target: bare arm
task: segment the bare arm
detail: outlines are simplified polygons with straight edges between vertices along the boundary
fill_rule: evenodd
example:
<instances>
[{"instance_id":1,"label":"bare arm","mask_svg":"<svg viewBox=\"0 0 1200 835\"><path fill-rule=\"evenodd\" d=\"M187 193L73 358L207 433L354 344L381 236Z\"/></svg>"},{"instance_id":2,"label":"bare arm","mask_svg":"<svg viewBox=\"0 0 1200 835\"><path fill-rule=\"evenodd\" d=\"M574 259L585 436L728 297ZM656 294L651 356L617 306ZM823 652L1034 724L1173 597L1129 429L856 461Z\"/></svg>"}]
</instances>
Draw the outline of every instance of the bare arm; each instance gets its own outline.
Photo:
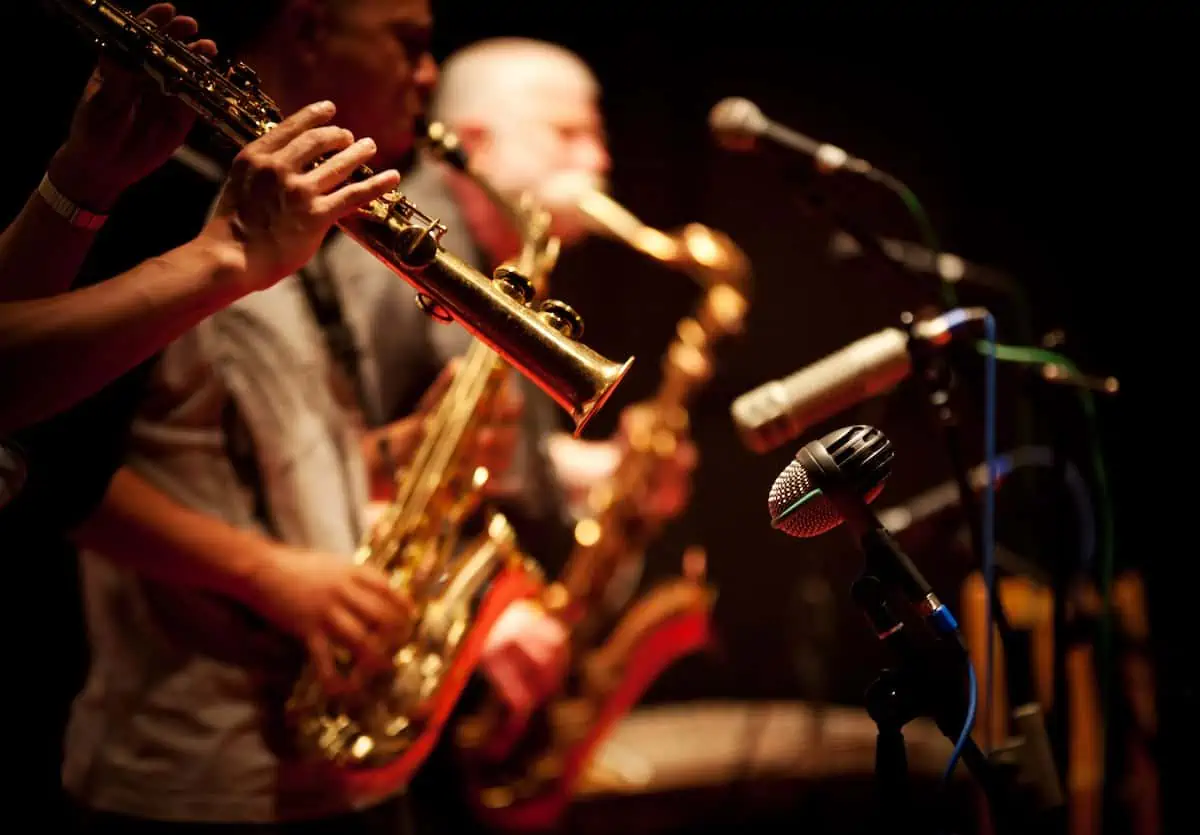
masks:
<instances>
[{"instance_id":1,"label":"bare arm","mask_svg":"<svg viewBox=\"0 0 1200 835\"><path fill-rule=\"evenodd\" d=\"M147 358L195 324L244 293L237 253L199 239L151 260L116 278L82 290L34 300L0 303L0 390L6 393L0 404L0 433L10 432L45 418L90 395Z\"/></svg>"},{"instance_id":2,"label":"bare arm","mask_svg":"<svg viewBox=\"0 0 1200 835\"><path fill-rule=\"evenodd\" d=\"M69 288L80 269L96 236L96 232L73 225L54 211L38 193L34 192L30 196L19 215L0 235L0 303L58 294Z\"/></svg>"},{"instance_id":3,"label":"bare arm","mask_svg":"<svg viewBox=\"0 0 1200 835\"><path fill-rule=\"evenodd\" d=\"M331 554L289 546L183 506L125 467L115 475L99 508L73 533L74 541L99 553L107 560L160 583L213 593L242 603L279 628L305 642L323 679L332 687L356 686L358 672L347 679L333 667L333 647L342 645L353 653L364 671L387 668L391 639L402 633L409 619L408 602L379 570Z\"/></svg>"},{"instance_id":4,"label":"bare arm","mask_svg":"<svg viewBox=\"0 0 1200 835\"><path fill-rule=\"evenodd\" d=\"M102 58L86 85L71 122L67 138L51 160L47 175L62 196L81 208L101 216L108 213L124 190L160 166L183 141L196 117L183 102L163 94L147 74L122 68L107 58ZM71 286L97 233L75 226L59 215L35 191L18 216L0 236L0 302L37 298L59 294ZM176 13L171 3L155 3L139 15L166 35L186 42L199 31L196 19ZM189 44L199 55L216 55L216 45L208 39Z\"/></svg>"},{"instance_id":5,"label":"bare arm","mask_svg":"<svg viewBox=\"0 0 1200 835\"><path fill-rule=\"evenodd\" d=\"M262 586L288 550L284 546L252 531L243 530L179 504L127 468L122 468L114 477L100 506L73 534L77 544L95 550L116 563L162 583L213 592L242 602L256 609L262 605Z\"/></svg>"}]
</instances>

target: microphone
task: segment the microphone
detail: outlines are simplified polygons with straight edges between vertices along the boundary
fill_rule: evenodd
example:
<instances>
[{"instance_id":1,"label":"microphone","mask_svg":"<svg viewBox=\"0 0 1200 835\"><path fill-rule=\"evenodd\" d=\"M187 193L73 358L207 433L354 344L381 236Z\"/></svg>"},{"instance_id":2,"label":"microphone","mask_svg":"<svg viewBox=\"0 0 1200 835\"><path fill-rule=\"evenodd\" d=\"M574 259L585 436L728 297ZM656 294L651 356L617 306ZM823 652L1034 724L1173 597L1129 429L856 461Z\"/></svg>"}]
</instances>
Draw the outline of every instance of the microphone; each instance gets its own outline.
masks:
<instances>
[{"instance_id":1,"label":"microphone","mask_svg":"<svg viewBox=\"0 0 1200 835\"><path fill-rule=\"evenodd\" d=\"M767 501L772 526L792 536L803 538L815 537L846 523L867 556L869 570L883 580L899 587L909 601L938 634L957 638L959 646L963 646L955 618L935 595L929 584L868 507L881 492L890 473L894 454L890 440L878 429L862 424L836 430L802 447L772 485Z\"/></svg>"},{"instance_id":2,"label":"microphone","mask_svg":"<svg viewBox=\"0 0 1200 835\"><path fill-rule=\"evenodd\" d=\"M985 308L958 308L931 319L913 324L908 334L902 328L890 327L864 338L786 377L765 383L735 399L729 408L732 420L745 446L755 453L762 454L792 440L813 426L867 399L890 391L912 373L911 339L933 346L947 345L963 326L984 319L988 314Z\"/></svg>"},{"instance_id":3,"label":"microphone","mask_svg":"<svg viewBox=\"0 0 1200 835\"><path fill-rule=\"evenodd\" d=\"M753 150L761 137L787 148L813 157L817 170L823 173L831 173L843 169L870 177L876 171L867 161L853 157L835 145L821 142L768 119L757 105L743 97L728 97L715 104L709 115L709 126L719 144L726 149L741 152Z\"/></svg>"}]
</instances>

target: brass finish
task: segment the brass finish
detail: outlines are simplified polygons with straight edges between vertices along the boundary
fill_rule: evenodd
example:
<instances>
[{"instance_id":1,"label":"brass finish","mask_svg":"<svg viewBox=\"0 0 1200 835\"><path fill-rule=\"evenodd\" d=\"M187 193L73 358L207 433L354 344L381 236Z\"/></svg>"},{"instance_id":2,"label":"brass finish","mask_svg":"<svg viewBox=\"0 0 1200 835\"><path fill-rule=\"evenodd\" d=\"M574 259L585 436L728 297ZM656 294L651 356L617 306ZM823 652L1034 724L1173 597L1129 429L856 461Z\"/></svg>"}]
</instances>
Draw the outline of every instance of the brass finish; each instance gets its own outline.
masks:
<instances>
[{"instance_id":1,"label":"brass finish","mask_svg":"<svg viewBox=\"0 0 1200 835\"><path fill-rule=\"evenodd\" d=\"M575 545L559 579L543 591L543 607L568 627L572 649L573 677L533 719L523 739L514 740L504 728L504 712L495 699L458 723L455 742L475 764L476 802L503 822L505 809L570 787L556 787L560 769L603 713L604 704L618 689L641 642L678 617L700 614L707 618L716 594L704 582L704 552L690 548L684 559L684 575L654 589L617 612L606 611L604 598L611 581L629 560L639 560L660 529L638 512L651 472L659 460L672 455L688 434L690 397L711 376L713 347L719 339L740 333L748 303L749 261L728 237L695 223L672 236L646 226L604 194L590 190L576 195L579 207L613 236L668 266L688 273L705 290L694 314L681 320L663 361L663 378L653 398L637 406L628 435L629 448L611 478L590 488L586 514L575 526ZM611 632L605 629L619 616Z\"/></svg>"},{"instance_id":2,"label":"brass finish","mask_svg":"<svg viewBox=\"0 0 1200 835\"><path fill-rule=\"evenodd\" d=\"M447 229L422 213L396 190L341 221L338 226L423 294L422 308L442 321L455 320L553 398L573 419L577 436L602 406L630 367L632 358L622 363L611 361L576 340L581 327L572 310L572 329L564 328L564 304L545 301L535 306L443 249L440 240ZM260 90L257 75L245 64L198 56L179 41L162 35L151 25L109 0L55 0L54 4L94 38L100 47L132 61L158 82L164 91L179 98L238 148L256 140L283 119L275 102ZM355 181L365 180L375 173L364 165L350 176Z\"/></svg>"},{"instance_id":3,"label":"brass finish","mask_svg":"<svg viewBox=\"0 0 1200 835\"><path fill-rule=\"evenodd\" d=\"M675 338L666 351L661 382L652 398L638 407L628 435L629 447L611 478L589 490L586 515L578 521L575 532L576 546L565 565L561 581L562 591L552 591L561 607L573 610L571 617L581 621L593 616L608 583L626 560L638 559L658 533L658 526L646 523L638 512L641 494L657 460L670 457L686 435L689 427L688 401L696 389L707 382L712 372L712 350L717 340L740 333L747 308L751 274L749 260L727 235L693 222L671 235L646 225L609 196L585 188L573 194L578 206L602 231L669 267L685 272L705 290L694 314L679 321Z\"/></svg>"},{"instance_id":4,"label":"brass finish","mask_svg":"<svg viewBox=\"0 0 1200 835\"><path fill-rule=\"evenodd\" d=\"M691 223L672 233L664 232L647 225L611 197L575 176L564 176L547 186L548 204L571 206L585 216L593 229L664 265L685 272L704 288L723 284L742 291L747 290L750 279L750 264L744 253L726 234L697 223Z\"/></svg>"},{"instance_id":5,"label":"brass finish","mask_svg":"<svg viewBox=\"0 0 1200 835\"><path fill-rule=\"evenodd\" d=\"M411 597L417 613L416 635L394 656L394 669L376 679L355 701L333 698L324 693L311 666L295 689L289 708L305 750L349 768L385 765L409 749L426 730L420 719L429 714L464 637L476 626L472 602L504 561L520 560L529 570L533 564L521 555L506 519L494 514L488 531L457 557L461 525L478 507L490 473L470 460L470 442L491 420L500 390L511 371L504 359L481 340L473 340L461 365L433 413L425 421L421 442L407 468L397 475L397 491L357 554L358 561L377 566ZM527 304L540 293L557 259L560 242L549 234L549 216L526 199L515 208L472 173L463 158L460 165L504 208L523 238L517 262L496 269L496 284L510 297ZM437 155L459 154L452 133L430 130L426 148ZM566 305L551 309L565 333L581 327Z\"/></svg>"}]
</instances>

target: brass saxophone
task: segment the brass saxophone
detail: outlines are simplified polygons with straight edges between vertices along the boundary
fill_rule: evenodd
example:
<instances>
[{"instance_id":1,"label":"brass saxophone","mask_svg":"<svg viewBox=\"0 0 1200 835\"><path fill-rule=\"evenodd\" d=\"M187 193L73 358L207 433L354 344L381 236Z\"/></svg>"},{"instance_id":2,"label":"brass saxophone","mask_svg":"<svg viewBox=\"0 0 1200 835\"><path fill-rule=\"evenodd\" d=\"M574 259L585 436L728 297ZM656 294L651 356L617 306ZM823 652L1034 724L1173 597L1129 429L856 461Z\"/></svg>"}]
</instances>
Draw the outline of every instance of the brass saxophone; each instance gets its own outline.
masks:
<instances>
[{"instance_id":1,"label":"brass saxophone","mask_svg":"<svg viewBox=\"0 0 1200 835\"><path fill-rule=\"evenodd\" d=\"M587 511L575 527L576 544L559 579L544 589L542 604L566 626L571 640L573 669L562 690L524 726L510 722L494 700L459 724L456 736L465 763L476 813L489 825L500 830L521 831L553 826L572 796L577 779L612 723L631 707L663 668L706 643L713 592L703 581L703 551L690 548L684 559L685 575L661 585L616 613L606 611L604 598L613 579L629 560L639 560L660 528L638 512L642 492L656 460L671 455L688 431L690 397L711 376L713 347L720 339L740 332L748 303L749 261L729 237L694 223L672 236L647 226L606 195L588 188L576 193L574 205L608 234L663 263L688 273L704 290L696 313L681 320L663 361L663 379L655 395L643 405L629 436L629 449L610 479L592 487L587 498Z\"/></svg>"},{"instance_id":2,"label":"brass saxophone","mask_svg":"<svg viewBox=\"0 0 1200 835\"><path fill-rule=\"evenodd\" d=\"M582 318L564 302L545 300L534 306L518 284L499 274L488 278L442 248L440 241L447 228L421 211L396 190L340 221L340 227L419 291L421 308L441 321L455 320L553 398L573 418L576 435L603 405L632 364L633 357L618 365L577 341L582 331ZM100 47L140 67L168 93L179 98L222 135L240 147L259 138L283 119L274 101L261 91L254 70L242 63L196 55L180 41L163 36L153 26L110 0L52 0L52 4L92 37ZM363 165L350 178L361 182L375 173Z\"/></svg>"},{"instance_id":3,"label":"brass saxophone","mask_svg":"<svg viewBox=\"0 0 1200 835\"><path fill-rule=\"evenodd\" d=\"M473 340L459 369L431 415L424 422L421 441L410 463L396 475L397 490L356 553L357 561L377 567L408 593L418 614L412 634L395 655L393 667L351 698L327 695L311 666L306 668L287 706L303 751L338 766L348 782L383 783L403 783L427 753L478 660L479 643L491 626L480 600L506 571L514 578L515 597L530 596L544 585L539 568L519 550L508 521L499 513L490 513L486 530L459 551L460 527L479 506L489 473L469 460L469 441L489 420L501 388L511 372L508 362L484 342ZM550 232L550 216L527 198L515 207L470 169L454 135L438 123L428 127L426 149L470 176L507 212L523 243L515 263L502 264L495 273L514 297L530 300L539 294L556 262L561 244ZM494 616L504 609L499 603L488 608Z\"/></svg>"}]
</instances>

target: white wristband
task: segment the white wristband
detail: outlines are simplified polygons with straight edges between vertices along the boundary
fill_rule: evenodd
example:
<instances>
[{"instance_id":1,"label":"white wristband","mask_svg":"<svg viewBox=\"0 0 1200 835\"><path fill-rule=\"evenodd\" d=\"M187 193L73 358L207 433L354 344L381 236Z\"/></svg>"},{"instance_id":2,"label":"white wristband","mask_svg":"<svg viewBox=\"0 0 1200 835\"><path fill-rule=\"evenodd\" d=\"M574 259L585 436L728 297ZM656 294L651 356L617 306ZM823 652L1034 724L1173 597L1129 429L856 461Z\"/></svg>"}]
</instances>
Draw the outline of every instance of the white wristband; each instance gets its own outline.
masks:
<instances>
[{"instance_id":1,"label":"white wristband","mask_svg":"<svg viewBox=\"0 0 1200 835\"><path fill-rule=\"evenodd\" d=\"M91 231L97 230L103 226L108 219L108 215L93 213L79 206L61 193L53 184L46 174L38 186L37 192L54 211L73 226Z\"/></svg>"}]
</instances>

